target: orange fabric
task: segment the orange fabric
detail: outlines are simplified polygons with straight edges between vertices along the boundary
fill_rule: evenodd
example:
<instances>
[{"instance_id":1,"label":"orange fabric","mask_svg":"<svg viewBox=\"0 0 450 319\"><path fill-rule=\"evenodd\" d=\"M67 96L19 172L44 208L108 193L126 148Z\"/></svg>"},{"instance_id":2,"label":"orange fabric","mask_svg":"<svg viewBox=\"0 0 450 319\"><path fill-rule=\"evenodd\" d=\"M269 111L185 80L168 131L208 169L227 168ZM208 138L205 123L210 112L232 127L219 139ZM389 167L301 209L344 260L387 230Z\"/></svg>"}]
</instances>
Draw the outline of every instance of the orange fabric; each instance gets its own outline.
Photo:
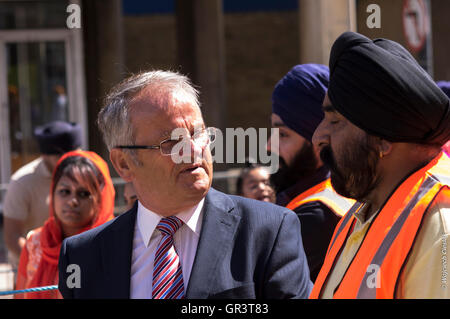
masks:
<instances>
[{"instance_id":1,"label":"orange fabric","mask_svg":"<svg viewBox=\"0 0 450 319\"><path fill-rule=\"evenodd\" d=\"M328 185L331 187L330 179L328 179L310 188L304 192L295 197L294 199L290 201L286 207L287 208L291 210L293 210L298 207L300 202L306 198L314 194L324 190Z\"/></svg>"},{"instance_id":2,"label":"orange fabric","mask_svg":"<svg viewBox=\"0 0 450 319\"><path fill-rule=\"evenodd\" d=\"M399 216L414 196L426 178L433 174L438 174L450 177L450 159L442 153L423 168L413 174L400 185L390 198L372 223L355 257L346 272L333 297L338 298L356 298L366 275L367 270L384 239ZM397 281L403 266L412 247L425 213L432 204L437 203L448 202L450 198L450 187L437 181L419 200L409 213L402 227L392 243L380 266L379 271L380 284L374 297L379 298L394 298ZM352 222L356 218L352 216L345 228L337 237L334 244L329 250L310 296L311 299L320 298L322 287L326 282L328 275L332 269L340 251L345 243ZM331 237L335 238L336 234Z\"/></svg>"},{"instance_id":3,"label":"orange fabric","mask_svg":"<svg viewBox=\"0 0 450 319\"><path fill-rule=\"evenodd\" d=\"M301 202L298 206L304 205L305 204L311 202L319 201L322 202L328 207L339 217L340 217L344 216L347 211L342 209L335 203L330 199L326 197L322 196L314 196L309 198L302 201Z\"/></svg>"},{"instance_id":4,"label":"orange fabric","mask_svg":"<svg viewBox=\"0 0 450 319\"><path fill-rule=\"evenodd\" d=\"M27 249L22 249L18 272L18 277L16 289L23 289L42 286L53 285L57 282L58 272L58 262L60 250L63 239L60 223L55 216L53 205L53 196L55 185L52 177L52 184L50 192L50 212L49 217L40 231L40 243L42 251L42 258L33 278L26 278L27 271L26 270L29 258ZM79 231L80 233L96 227L110 220L114 217L113 213L114 207L115 192L112 180L109 171L107 163L99 156L96 153L88 151L73 151L65 154L58 160L57 167L66 158L72 156L81 156L90 159L100 171L104 177L105 183L101 193L101 202L99 210L95 220L92 224ZM36 299L43 298L50 298L54 297L54 291L38 292L28 293L21 297ZM22 296L15 295L19 298Z\"/></svg>"},{"instance_id":5,"label":"orange fabric","mask_svg":"<svg viewBox=\"0 0 450 319\"><path fill-rule=\"evenodd\" d=\"M293 210L300 206L310 202L316 201L320 201L332 210L337 216L342 217L349 209L342 207L336 202L331 198L329 198L320 193L327 189L334 193L338 196L335 192L331 184L331 180L329 178L324 181L320 183L300 194L291 201L286 207L291 210ZM339 196L342 200L347 202L350 207L355 203L355 200L346 198Z\"/></svg>"},{"instance_id":6,"label":"orange fabric","mask_svg":"<svg viewBox=\"0 0 450 319\"><path fill-rule=\"evenodd\" d=\"M20 258L19 265L25 265L20 267L17 276L17 282L16 286L21 288L19 289L24 289L21 287L31 287L30 284L31 281L34 277L39 267L42 256L41 236L43 227L40 227L29 232L27 239L26 244L22 251ZM45 298L52 299L58 299L62 298L58 290L47 291L48 296ZM14 296L15 299L32 298L34 294L25 294L21 293ZM57 275L51 285L57 285L58 281Z\"/></svg>"},{"instance_id":7,"label":"orange fabric","mask_svg":"<svg viewBox=\"0 0 450 319\"><path fill-rule=\"evenodd\" d=\"M442 185L436 184L417 204L411 212L397 237L389 249L388 253L380 266L379 271L380 284L376 291L375 298L380 299L393 299L395 294L395 286L402 267L407 256L412 246L427 207L436 195L441 190ZM384 237L383 231L388 232L388 227L380 222L375 225L376 220L367 236L360 249L363 253L357 255L347 271L351 276L346 275L334 295L334 298L357 298L361 284L366 285L364 279L368 268ZM392 224L396 220L392 219Z\"/></svg>"},{"instance_id":8,"label":"orange fabric","mask_svg":"<svg viewBox=\"0 0 450 319\"><path fill-rule=\"evenodd\" d=\"M421 200L411 213L410 218L404 226L391 247L380 269L381 277L381 282L380 289L376 289L376 298L379 299L394 298L396 290L397 280L400 275L402 269L405 261L414 243L416 236L411 236L411 234L417 234L425 213L428 209L430 207L436 203L441 204L445 202L449 203L450 195L450 188L446 186L440 189L438 194L436 195L437 184L433 189L429 191L427 195ZM405 249L405 247L409 247L409 249Z\"/></svg>"},{"instance_id":9,"label":"orange fabric","mask_svg":"<svg viewBox=\"0 0 450 319\"><path fill-rule=\"evenodd\" d=\"M336 258L342 247L345 242L345 240L355 221L355 217L351 216L347 223L340 233L338 237L336 237L337 231L345 220L345 215L339 222L336 227L326 254L324 262L314 284L313 289L310 295L309 299L318 299L323 285L326 281L328 274L334 265L334 261Z\"/></svg>"}]
</instances>

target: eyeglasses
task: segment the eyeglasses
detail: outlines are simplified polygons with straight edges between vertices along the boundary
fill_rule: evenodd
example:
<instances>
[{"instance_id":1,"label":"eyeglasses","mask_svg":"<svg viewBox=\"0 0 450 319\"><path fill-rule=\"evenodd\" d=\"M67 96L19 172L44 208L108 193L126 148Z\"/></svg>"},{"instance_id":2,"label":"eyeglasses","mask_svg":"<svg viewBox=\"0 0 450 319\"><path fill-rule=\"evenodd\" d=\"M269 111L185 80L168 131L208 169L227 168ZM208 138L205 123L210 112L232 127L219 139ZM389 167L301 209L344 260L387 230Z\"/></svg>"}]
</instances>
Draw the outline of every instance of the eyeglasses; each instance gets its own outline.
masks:
<instances>
[{"instance_id":1,"label":"eyeglasses","mask_svg":"<svg viewBox=\"0 0 450 319\"><path fill-rule=\"evenodd\" d=\"M175 146L183 146L187 142L193 141L198 146L204 147L213 142L214 142L216 135L216 128L212 127L209 127L195 133L191 137L185 136L180 136L177 138L170 138L162 141L157 145L118 145L113 148L130 149L159 149L162 155L167 156L179 153L180 147L175 148ZM184 144L178 144L182 142Z\"/></svg>"}]
</instances>

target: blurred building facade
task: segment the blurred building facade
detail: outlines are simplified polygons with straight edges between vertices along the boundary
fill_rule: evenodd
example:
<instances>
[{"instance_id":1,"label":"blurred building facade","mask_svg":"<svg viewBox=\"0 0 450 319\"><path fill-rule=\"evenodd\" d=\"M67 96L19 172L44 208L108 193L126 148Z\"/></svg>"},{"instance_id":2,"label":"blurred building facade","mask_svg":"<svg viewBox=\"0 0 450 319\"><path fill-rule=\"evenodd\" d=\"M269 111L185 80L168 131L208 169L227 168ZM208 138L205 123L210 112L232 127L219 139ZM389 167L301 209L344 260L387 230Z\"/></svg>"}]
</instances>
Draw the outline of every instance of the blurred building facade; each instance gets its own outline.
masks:
<instances>
[{"instance_id":1,"label":"blurred building facade","mask_svg":"<svg viewBox=\"0 0 450 319\"><path fill-rule=\"evenodd\" d=\"M115 84L129 74L149 69L171 69L188 75L201 91L201 102L207 125L223 128L270 128L270 122L272 89L279 79L295 64L312 62L327 64L331 45L339 34L348 30L361 32L371 38L384 37L397 41L409 49L436 80L450 80L450 41L447 41L449 28L450 1L444 0L186 0L53 0L13 1L0 1L0 182L5 186L14 171L38 155L32 132L35 127L55 118L80 122L85 132L83 147L97 152L107 158L107 153L96 125L96 118L106 92ZM374 4L380 9L380 27L373 27L374 12L367 9ZM217 164L216 171L240 166L232 164Z\"/></svg>"}]
</instances>

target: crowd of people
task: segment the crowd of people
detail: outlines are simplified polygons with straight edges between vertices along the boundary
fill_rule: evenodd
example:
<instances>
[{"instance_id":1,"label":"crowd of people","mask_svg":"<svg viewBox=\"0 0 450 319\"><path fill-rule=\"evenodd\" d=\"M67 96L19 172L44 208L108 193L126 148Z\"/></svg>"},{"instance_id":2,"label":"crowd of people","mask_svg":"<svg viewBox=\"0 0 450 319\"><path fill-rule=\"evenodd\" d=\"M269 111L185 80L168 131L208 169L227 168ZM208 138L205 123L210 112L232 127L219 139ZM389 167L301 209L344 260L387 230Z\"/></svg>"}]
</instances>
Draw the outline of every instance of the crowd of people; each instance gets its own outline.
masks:
<instances>
[{"instance_id":1,"label":"crowd of people","mask_svg":"<svg viewBox=\"0 0 450 319\"><path fill-rule=\"evenodd\" d=\"M11 178L4 205L4 230L10 263L17 268L16 290L58 284L58 290L17 294L15 298L151 298L158 299L249 298L268 299L303 298L450 298L450 288L443 256L450 233L450 82L435 82L400 44L386 39L371 40L355 32L346 32L337 39L331 49L329 67L318 64L296 65L273 87L271 125L280 132L267 140L267 151L278 153L280 169L272 174L262 165L248 163L238 178L236 195L226 194L212 188L213 166L210 148L211 131L204 123L197 91L186 76L171 71L150 71L131 76L112 88L98 116L97 123L109 152L109 159L116 172L125 182L123 195L128 209L117 217L113 216L115 191L106 161L94 152L81 150L81 130L77 124L56 121L37 128L36 133L42 155L16 172ZM69 285L69 265L77 265L81 271L78 285ZM190 159L177 164L172 155L181 155Z\"/></svg>"}]
</instances>

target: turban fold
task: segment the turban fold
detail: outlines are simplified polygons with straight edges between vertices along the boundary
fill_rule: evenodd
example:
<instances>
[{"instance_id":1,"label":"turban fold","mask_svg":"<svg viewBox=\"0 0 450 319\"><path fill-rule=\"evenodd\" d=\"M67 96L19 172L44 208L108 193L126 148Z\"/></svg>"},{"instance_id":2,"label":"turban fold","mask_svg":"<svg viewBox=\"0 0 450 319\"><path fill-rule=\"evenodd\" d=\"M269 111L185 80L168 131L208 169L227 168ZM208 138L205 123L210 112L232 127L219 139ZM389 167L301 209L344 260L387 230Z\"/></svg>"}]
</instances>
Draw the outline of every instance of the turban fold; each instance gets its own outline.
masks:
<instances>
[{"instance_id":1,"label":"turban fold","mask_svg":"<svg viewBox=\"0 0 450 319\"><path fill-rule=\"evenodd\" d=\"M285 125L306 139L310 141L315 130L322 120L324 116L322 109L322 105L328 85L329 79L329 69L325 65L315 64L305 64L301 65L297 65L290 70L277 84L274 89L272 96L272 113L277 114L283 121Z\"/></svg>"},{"instance_id":2,"label":"turban fold","mask_svg":"<svg viewBox=\"0 0 450 319\"><path fill-rule=\"evenodd\" d=\"M443 145L450 137L450 103L448 98L406 49L396 42L385 39L379 39L371 40L366 37L354 32L345 32L333 44L330 55L330 81L328 93L331 102L335 109L355 125L372 135L378 136L392 142L402 142Z\"/></svg>"},{"instance_id":3,"label":"turban fold","mask_svg":"<svg viewBox=\"0 0 450 319\"><path fill-rule=\"evenodd\" d=\"M82 143L81 139L81 128L79 124L60 121L54 121L35 128L34 133L38 142L40 151L42 154L53 155L51 154L57 155L72 151L80 147Z\"/></svg>"}]
</instances>

